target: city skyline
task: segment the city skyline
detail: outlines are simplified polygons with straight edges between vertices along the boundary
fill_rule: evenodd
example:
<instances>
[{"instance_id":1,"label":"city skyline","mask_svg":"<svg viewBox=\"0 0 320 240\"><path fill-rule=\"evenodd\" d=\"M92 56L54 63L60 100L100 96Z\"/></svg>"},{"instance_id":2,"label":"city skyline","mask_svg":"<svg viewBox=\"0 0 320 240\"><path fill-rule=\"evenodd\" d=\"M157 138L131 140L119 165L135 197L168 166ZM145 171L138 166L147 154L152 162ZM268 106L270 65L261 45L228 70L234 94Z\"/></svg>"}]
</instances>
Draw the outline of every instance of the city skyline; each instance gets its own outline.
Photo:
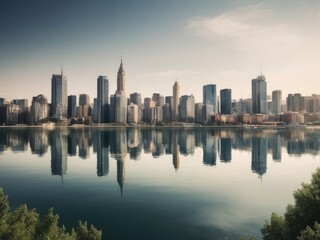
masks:
<instances>
[{"instance_id":1,"label":"city skyline","mask_svg":"<svg viewBox=\"0 0 320 240\"><path fill-rule=\"evenodd\" d=\"M60 1L52 2L47 1L15 2L3 2L0 12L1 27L4 36L0 41L1 61L0 68L1 96L8 100L26 98L31 102L32 97L42 94L51 100L50 87L50 78L53 72L59 73L61 64L68 79L68 95L89 94L92 103L96 92L96 80L99 75L107 76L110 83L110 94L116 90L116 83L118 64L122 51L126 72L126 94L137 92L141 93L142 97L150 97L155 91L165 96L171 96L173 82L178 81L181 86L180 95L194 95L196 102L202 102L202 85L215 84L218 91L225 88L232 89L232 99L251 98L250 80L260 72L260 64L263 64L263 72L267 77L269 96L275 89L281 89L283 97L291 93L299 92L303 95L320 94L320 90L312 84L320 77L320 73L316 71L319 64L317 53L320 49L318 28L320 20L320 3L315 1L248 1L250 0L220 2L216 1L202 1L201 4L191 1L149 2L140 0L134 3L127 1L114 2L110 1L96 2L91 4L81 1L76 5Z\"/></svg>"}]
</instances>

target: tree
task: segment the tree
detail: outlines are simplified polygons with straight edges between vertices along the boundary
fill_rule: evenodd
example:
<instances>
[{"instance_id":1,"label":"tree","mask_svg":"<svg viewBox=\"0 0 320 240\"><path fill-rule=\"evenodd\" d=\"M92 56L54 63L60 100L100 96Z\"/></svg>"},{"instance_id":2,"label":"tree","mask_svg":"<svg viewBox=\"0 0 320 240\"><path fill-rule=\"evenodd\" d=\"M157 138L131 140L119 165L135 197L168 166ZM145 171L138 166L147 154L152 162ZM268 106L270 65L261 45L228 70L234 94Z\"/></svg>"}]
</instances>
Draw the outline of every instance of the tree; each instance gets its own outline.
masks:
<instances>
[{"instance_id":1,"label":"tree","mask_svg":"<svg viewBox=\"0 0 320 240\"><path fill-rule=\"evenodd\" d=\"M301 232L301 236L297 239L300 240L315 240L315 239L319 240L320 238L320 224L319 224L316 222L313 229L311 229L308 225L306 229Z\"/></svg>"},{"instance_id":2,"label":"tree","mask_svg":"<svg viewBox=\"0 0 320 240\"><path fill-rule=\"evenodd\" d=\"M75 232L77 236L77 238L75 239L90 240L101 239L102 235L102 232L98 230L92 225L91 224L89 228L88 229L87 222L82 223L80 220L78 223L77 229L76 227Z\"/></svg>"},{"instance_id":3,"label":"tree","mask_svg":"<svg viewBox=\"0 0 320 240\"><path fill-rule=\"evenodd\" d=\"M53 208L50 208L48 212L41 221L38 214L35 209L29 210L26 204L21 205L12 212L9 204L8 197L0 186L0 239L25 240L34 240L32 239L47 240L55 239L64 240L100 240L102 237L102 232L97 229L92 225L88 228L87 222L82 223L80 220L76 230L72 229L71 234L66 231L64 226L59 227L59 215L54 213Z\"/></svg>"},{"instance_id":4,"label":"tree","mask_svg":"<svg viewBox=\"0 0 320 240\"><path fill-rule=\"evenodd\" d=\"M316 222L320 221L320 171L319 167L312 176L311 183L307 184L302 182L302 187L294 192L294 204L289 204L286 209L284 217L278 215L274 213L272 214L270 223L266 221L266 222L261 230L264 239L268 240L279 239L279 240L284 239L296 239L299 237L300 240L319 239L320 229L320 225ZM314 225L314 229L310 228ZM310 236L316 236L313 238Z\"/></svg>"}]
</instances>

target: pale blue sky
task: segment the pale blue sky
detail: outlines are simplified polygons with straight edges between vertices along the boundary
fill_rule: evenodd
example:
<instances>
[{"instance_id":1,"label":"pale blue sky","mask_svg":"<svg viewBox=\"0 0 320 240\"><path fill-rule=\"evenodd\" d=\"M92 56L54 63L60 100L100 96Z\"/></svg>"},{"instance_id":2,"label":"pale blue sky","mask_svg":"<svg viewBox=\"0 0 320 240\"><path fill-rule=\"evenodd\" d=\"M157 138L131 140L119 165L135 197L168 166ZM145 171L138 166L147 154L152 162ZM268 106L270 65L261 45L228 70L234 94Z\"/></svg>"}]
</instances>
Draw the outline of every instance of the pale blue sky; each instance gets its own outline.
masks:
<instances>
[{"instance_id":1,"label":"pale blue sky","mask_svg":"<svg viewBox=\"0 0 320 240\"><path fill-rule=\"evenodd\" d=\"M259 75L261 62L268 85L268 95L274 89L282 89L284 99L288 93L300 92L304 95L315 93L320 94L320 31L320 0L260 1L247 0L225 1L182 0L178 1L135 0L119 1L61 1L16 1L0 1L0 96L10 100L16 98L31 98L43 92L50 99L51 74L60 72L60 66L64 65L64 72L68 79L68 95L74 94L89 93L92 102L96 94L96 80L98 75L108 75L110 82L110 94L114 93L116 86L116 77L122 51L126 77L126 93L141 92L143 97L150 97L155 91L164 95L172 95L172 85L177 79L181 86L181 95L194 93L197 102L202 101L202 86L206 84L216 84L218 89L231 88L233 97L237 99L251 97L251 79Z\"/></svg>"}]
</instances>

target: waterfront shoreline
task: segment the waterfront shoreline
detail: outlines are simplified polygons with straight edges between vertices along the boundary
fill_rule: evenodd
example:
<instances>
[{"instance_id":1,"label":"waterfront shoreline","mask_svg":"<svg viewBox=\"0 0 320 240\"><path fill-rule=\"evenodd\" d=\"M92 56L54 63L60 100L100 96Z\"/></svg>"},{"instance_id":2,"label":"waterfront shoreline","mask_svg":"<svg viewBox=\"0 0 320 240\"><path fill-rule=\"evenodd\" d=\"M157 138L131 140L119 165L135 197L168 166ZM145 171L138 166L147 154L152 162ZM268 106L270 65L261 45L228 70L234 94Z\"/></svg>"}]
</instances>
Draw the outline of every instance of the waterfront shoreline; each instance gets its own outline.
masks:
<instances>
[{"instance_id":1,"label":"waterfront shoreline","mask_svg":"<svg viewBox=\"0 0 320 240\"><path fill-rule=\"evenodd\" d=\"M76 124L74 125L65 125L43 126L21 125L14 125L0 126L0 129L11 128L28 128L47 129L49 130L57 128L84 129L82 128L91 129L89 128L96 129L94 128L103 129L111 129L128 128L151 129L167 129L165 128L171 129L175 128L180 129L248 129L252 130L257 129L275 129L279 130L284 129L310 129L315 128L320 129L320 125L216 125L204 126L182 125L167 125L163 126L145 125L133 125L135 126L127 125L84 125Z\"/></svg>"}]
</instances>

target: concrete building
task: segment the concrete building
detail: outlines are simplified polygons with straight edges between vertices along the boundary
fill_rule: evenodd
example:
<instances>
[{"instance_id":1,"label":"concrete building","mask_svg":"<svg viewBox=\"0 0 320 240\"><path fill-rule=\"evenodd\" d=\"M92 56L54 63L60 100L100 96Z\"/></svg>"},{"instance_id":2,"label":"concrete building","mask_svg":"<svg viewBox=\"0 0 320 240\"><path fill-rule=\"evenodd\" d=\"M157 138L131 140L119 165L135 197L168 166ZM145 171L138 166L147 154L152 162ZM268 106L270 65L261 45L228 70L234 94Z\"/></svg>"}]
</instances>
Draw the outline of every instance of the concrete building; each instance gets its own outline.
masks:
<instances>
[{"instance_id":1,"label":"concrete building","mask_svg":"<svg viewBox=\"0 0 320 240\"><path fill-rule=\"evenodd\" d=\"M163 121L167 123L171 121L171 110L170 105L169 103L165 103L162 107L163 117Z\"/></svg>"},{"instance_id":2,"label":"concrete building","mask_svg":"<svg viewBox=\"0 0 320 240\"><path fill-rule=\"evenodd\" d=\"M164 97L158 93L153 93L152 100L156 102L156 106L158 106L162 107L164 104Z\"/></svg>"},{"instance_id":3,"label":"concrete building","mask_svg":"<svg viewBox=\"0 0 320 240\"><path fill-rule=\"evenodd\" d=\"M169 105L169 114L168 118L169 117L168 121L171 121L172 119L173 111L172 113L173 109L173 103L174 99L173 101L173 96L166 96L165 99L165 103Z\"/></svg>"},{"instance_id":4,"label":"concrete building","mask_svg":"<svg viewBox=\"0 0 320 240\"><path fill-rule=\"evenodd\" d=\"M96 114L95 118L96 122L101 123L106 123L110 121L109 114L109 81L107 77L105 76L98 76L97 81L97 93Z\"/></svg>"},{"instance_id":5,"label":"concrete building","mask_svg":"<svg viewBox=\"0 0 320 240\"><path fill-rule=\"evenodd\" d=\"M180 99L180 108L179 106L180 113L180 121L185 122L194 122L195 120L195 100L193 95L182 95Z\"/></svg>"},{"instance_id":6,"label":"concrete building","mask_svg":"<svg viewBox=\"0 0 320 240\"><path fill-rule=\"evenodd\" d=\"M255 114L268 114L267 103L267 86L266 79L264 75L260 75L262 76L258 76L256 79L252 79L252 113Z\"/></svg>"},{"instance_id":7,"label":"concrete building","mask_svg":"<svg viewBox=\"0 0 320 240\"><path fill-rule=\"evenodd\" d=\"M202 123L203 121L203 103L196 103L195 106L195 122L198 123Z\"/></svg>"},{"instance_id":8,"label":"concrete building","mask_svg":"<svg viewBox=\"0 0 320 240\"><path fill-rule=\"evenodd\" d=\"M280 90L274 90L272 93L272 113L276 115L280 115L281 113L282 94L282 91Z\"/></svg>"},{"instance_id":9,"label":"concrete building","mask_svg":"<svg viewBox=\"0 0 320 240\"><path fill-rule=\"evenodd\" d=\"M68 109L67 114L68 118L76 117L77 115L75 114L77 114L76 110L77 104L76 95L69 95L68 98Z\"/></svg>"},{"instance_id":10,"label":"concrete building","mask_svg":"<svg viewBox=\"0 0 320 240\"><path fill-rule=\"evenodd\" d=\"M155 116L155 112L156 102L154 101L150 98L144 98L144 102L143 117L143 121L147 123L154 123L156 120Z\"/></svg>"},{"instance_id":11,"label":"concrete building","mask_svg":"<svg viewBox=\"0 0 320 240\"><path fill-rule=\"evenodd\" d=\"M117 92L114 96L114 122L120 124L126 124L127 122L127 100L126 96L118 93Z\"/></svg>"},{"instance_id":12,"label":"concrete building","mask_svg":"<svg viewBox=\"0 0 320 240\"><path fill-rule=\"evenodd\" d=\"M142 120L142 110L143 112L142 98L140 93L135 92L135 93L130 94L130 102L137 105L138 107L138 120L139 118L138 122L141 122Z\"/></svg>"},{"instance_id":13,"label":"concrete building","mask_svg":"<svg viewBox=\"0 0 320 240\"><path fill-rule=\"evenodd\" d=\"M28 99L15 99L11 101L11 103L19 106L21 110L22 109L29 107L28 103Z\"/></svg>"},{"instance_id":14,"label":"concrete building","mask_svg":"<svg viewBox=\"0 0 320 240\"><path fill-rule=\"evenodd\" d=\"M207 85L203 86L203 113L204 117L203 122L209 122L211 118L211 115L216 113L217 112L216 109L216 85L212 84Z\"/></svg>"},{"instance_id":15,"label":"concrete building","mask_svg":"<svg viewBox=\"0 0 320 240\"><path fill-rule=\"evenodd\" d=\"M221 114L231 114L232 112L232 104L231 89L222 89L221 91L220 89L221 109Z\"/></svg>"},{"instance_id":16,"label":"concrete building","mask_svg":"<svg viewBox=\"0 0 320 240\"><path fill-rule=\"evenodd\" d=\"M177 81L176 81L173 86L173 97L172 114L172 120L174 121L178 121L179 119L179 106L180 90L180 86Z\"/></svg>"},{"instance_id":17,"label":"concrete building","mask_svg":"<svg viewBox=\"0 0 320 240\"><path fill-rule=\"evenodd\" d=\"M156 122L160 122L163 121L163 111L162 106L158 106L158 104L155 108L155 120Z\"/></svg>"},{"instance_id":18,"label":"concrete building","mask_svg":"<svg viewBox=\"0 0 320 240\"><path fill-rule=\"evenodd\" d=\"M31 112L31 123L33 124L37 124L41 119L45 119L48 118L49 114L49 108L47 98L43 95L40 94L32 99Z\"/></svg>"},{"instance_id":19,"label":"concrete building","mask_svg":"<svg viewBox=\"0 0 320 240\"><path fill-rule=\"evenodd\" d=\"M53 74L52 76L51 83L51 108L52 117L56 118L60 120L64 120L67 119L67 108L68 104L67 99L67 79L64 75L63 77L63 73L61 70L61 75L57 74Z\"/></svg>"},{"instance_id":20,"label":"concrete building","mask_svg":"<svg viewBox=\"0 0 320 240\"><path fill-rule=\"evenodd\" d=\"M0 106L6 104L7 102L4 98L0 98Z\"/></svg>"},{"instance_id":21,"label":"concrete building","mask_svg":"<svg viewBox=\"0 0 320 240\"><path fill-rule=\"evenodd\" d=\"M128 123L135 124L137 124L139 119L138 116L139 118L138 111L138 105L137 105L133 103L131 103L128 107Z\"/></svg>"},{"instance_id":22,"label":"concrete building","mask_svg":"<svg viewBox=\"0 0 320 240\"><path fill-rule=\"evenodd\" d=\"M84 118L89 116L90 100L90 98L88 94L80 94L79 97L79 117L83 117Z\"/></svg>"},{"instance_id":23,"label":"concrete building","mask_svg":"<svg viewBox=\"0 0 320 240\"><path fill-rule=\"evenodd\" d=\"M0 106L0 125L14 125L18 124L18 120L20 109L20 108L18 105L14 104L5 104Z\"/></svg>"}]
</instances>

